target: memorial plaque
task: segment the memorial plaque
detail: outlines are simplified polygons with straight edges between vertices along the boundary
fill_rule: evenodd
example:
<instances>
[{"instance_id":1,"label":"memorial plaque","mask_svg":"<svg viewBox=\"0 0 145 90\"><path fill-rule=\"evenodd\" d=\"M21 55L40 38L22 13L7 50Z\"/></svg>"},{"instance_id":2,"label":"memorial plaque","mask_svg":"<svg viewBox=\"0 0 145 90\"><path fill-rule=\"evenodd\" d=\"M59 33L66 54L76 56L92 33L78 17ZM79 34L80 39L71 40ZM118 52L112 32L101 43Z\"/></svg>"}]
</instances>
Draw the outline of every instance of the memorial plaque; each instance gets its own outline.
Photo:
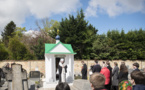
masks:
<instances>
[{"instance_id":1,"label":"memorial plaque","mask_svg":"<svg viewBox=\"0 0 145 90\"><path fill-rule=\"evenodd\" d=\"M40 71L31 71L30 74L30 76L28 77L33 78L40 78L40 74L41 76Z\"/></svg>"}]
</instances>

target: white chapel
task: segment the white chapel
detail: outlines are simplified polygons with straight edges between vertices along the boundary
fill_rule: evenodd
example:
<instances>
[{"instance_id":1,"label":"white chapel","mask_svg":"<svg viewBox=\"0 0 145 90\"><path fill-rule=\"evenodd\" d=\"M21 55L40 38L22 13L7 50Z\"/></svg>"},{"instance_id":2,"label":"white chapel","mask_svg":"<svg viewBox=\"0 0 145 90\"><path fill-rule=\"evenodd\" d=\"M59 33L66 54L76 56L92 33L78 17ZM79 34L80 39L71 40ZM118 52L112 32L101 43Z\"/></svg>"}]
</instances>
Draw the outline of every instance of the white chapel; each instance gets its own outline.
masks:
<instances>
[{"instance_id":1,"label":"white chapel","mask_svg":"<svg viewBox=\"0 0 145 90\"><path fill-rule=\"evenodd\" d=\"M56 37L56 43L54 44L46 43L45 46L45 82L48 83L52 83L57 82L57 72L58 64L61 58L63 58L65 60L65 64L67 65L66 82L71 83L73 82L74 78L74 56L76 53L75 54L72 48L71 44L64 44L60 41L60 37L58 34Z\"/></svg>"}]
</instances>

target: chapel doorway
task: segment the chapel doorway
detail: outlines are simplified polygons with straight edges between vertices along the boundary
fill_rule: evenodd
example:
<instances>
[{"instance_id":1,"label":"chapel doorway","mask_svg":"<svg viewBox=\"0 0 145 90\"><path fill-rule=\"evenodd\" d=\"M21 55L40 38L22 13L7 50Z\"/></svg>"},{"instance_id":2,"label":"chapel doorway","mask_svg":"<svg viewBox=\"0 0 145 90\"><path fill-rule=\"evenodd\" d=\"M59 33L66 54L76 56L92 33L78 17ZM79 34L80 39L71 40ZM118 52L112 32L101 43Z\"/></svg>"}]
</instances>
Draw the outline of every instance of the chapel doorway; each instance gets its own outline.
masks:
<instances>
[{"instance_id":1,"label":"chapel doorway","mask_svg":"<svg viewBox=\"0 0 145 90\"><path fill-rule=\"evenodd\" d=\"M60 58L58 57L56 57L56 80L59 80L59 74L58 67L60 60Z\"/></svg>"}]
</instances>

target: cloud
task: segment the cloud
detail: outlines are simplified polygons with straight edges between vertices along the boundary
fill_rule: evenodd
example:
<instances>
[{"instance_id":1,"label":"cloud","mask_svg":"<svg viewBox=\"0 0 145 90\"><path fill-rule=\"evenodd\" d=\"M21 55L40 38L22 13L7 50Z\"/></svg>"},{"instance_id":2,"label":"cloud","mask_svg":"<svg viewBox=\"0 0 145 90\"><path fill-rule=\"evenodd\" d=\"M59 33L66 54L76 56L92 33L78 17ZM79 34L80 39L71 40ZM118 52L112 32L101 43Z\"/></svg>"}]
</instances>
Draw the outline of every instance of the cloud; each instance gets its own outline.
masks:
<instances>
[{"instance_id":1,"label":"cloud","mask_svg":"<svg viewBox=\"0 0 145 90\"><path fill-rule=\"evenodd\" d=\"M3 32L4 27L12 20L16 23L17 26L21 26L21 23L22 25L25 21L25 18L31 15L35 16L38 19L49 17L55 14L68 13L75 11L77 8L81 6L81 4L79 0L0 0L0 35L2 30Z\"/></svg>"},{"instance_id":2,"label":"cloud","mask_svg":"<svg viewBox=\"0 0 145 90\"><path fill-rule=\"evenodd\" d=\"M3 32L4 27L12 20L19 26L25 21L25 16L26 18L29 14L29 10L25 2L25 0L0 0L0 34L2 30Z\"/></svg>"},{"instance_id":3,"label":"cloud","mask_svg":"<svg viewBox=\"0 0 145 90\"><path fill-rule=\"evenodd\" d=\"M98 16L99 13L105 13L109 15L111 17L112 17L125 13L131 13L140 12L145 13L145 0L90 0L89 3L89 5L86 10L86 16L96 16L94 17Z\"/></svg>"},{"instance_id":4,"label":"cloud","mask_svg":"<svg viewBox=\"0 0 145 90\"><path fill-rule=\"evenodd\" d=\"M37 17L40 18L42 18L50 16L54 14L64 13L68 12L68 13L72 11L74 11L81 5L79 1L80 0L44 0L42 3L42 0L28 0L27 4L29 5L31 13Z\"/></svg>"},{"instance_id":5,"label":"cloud","mask_svg":"<svg viewBox=\"0 0 145 90\"><path fill-rule=\"evenodd\" d=\"M30 30L23 33L25 36L33 37L31 38L35 38L41 33L39 31Z\"/></svg>"}]
</instances>

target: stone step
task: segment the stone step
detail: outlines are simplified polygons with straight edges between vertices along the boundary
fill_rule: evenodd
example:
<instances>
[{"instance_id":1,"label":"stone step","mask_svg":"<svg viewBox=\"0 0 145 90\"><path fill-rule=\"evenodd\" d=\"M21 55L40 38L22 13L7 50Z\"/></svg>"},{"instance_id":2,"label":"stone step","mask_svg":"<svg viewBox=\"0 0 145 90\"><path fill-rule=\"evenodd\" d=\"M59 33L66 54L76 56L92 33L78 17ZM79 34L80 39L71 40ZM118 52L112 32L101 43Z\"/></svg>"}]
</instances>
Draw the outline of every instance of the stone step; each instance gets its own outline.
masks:
<instances>
[{"instance_id":1,"label":"stone step","mask_svg":"<svg viewBox=\"0 0 145 90\"><path fill-rule=\"evenodd\" d=\"M76 79L78 80L74 80L73 84L73 88L74 87L79 90L91 90L90 82L88 80Z\"/></svg>"}]
</instances>

